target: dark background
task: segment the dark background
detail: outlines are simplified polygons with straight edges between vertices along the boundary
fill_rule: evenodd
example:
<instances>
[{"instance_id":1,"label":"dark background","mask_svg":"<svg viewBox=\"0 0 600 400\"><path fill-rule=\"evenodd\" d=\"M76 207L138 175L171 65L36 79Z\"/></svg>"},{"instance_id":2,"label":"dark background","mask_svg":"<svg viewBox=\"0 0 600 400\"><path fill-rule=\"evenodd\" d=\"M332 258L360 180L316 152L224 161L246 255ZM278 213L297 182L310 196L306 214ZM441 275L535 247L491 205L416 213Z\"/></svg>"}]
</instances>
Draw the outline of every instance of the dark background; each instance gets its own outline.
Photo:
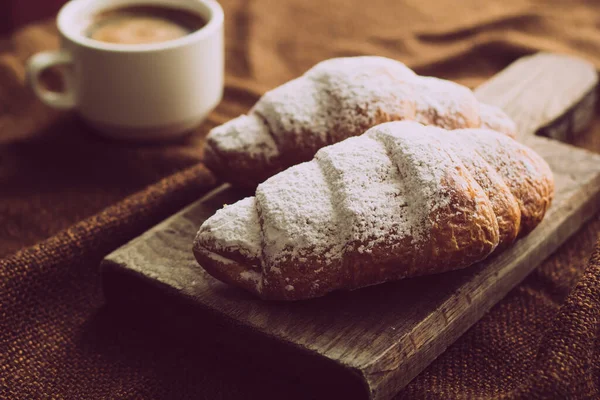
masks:
<instances>
[{"instance_id":1,"label":"dark background","mask_svg":"<svg viewBox=\"0 0 600 400\"><path fill-rule=\"evenodd\" d=\"M64 0L4 0L0 9L0 34L5 34L23 25L55 14L60 7L67 1Z\"/></svg>"}]
</instances>

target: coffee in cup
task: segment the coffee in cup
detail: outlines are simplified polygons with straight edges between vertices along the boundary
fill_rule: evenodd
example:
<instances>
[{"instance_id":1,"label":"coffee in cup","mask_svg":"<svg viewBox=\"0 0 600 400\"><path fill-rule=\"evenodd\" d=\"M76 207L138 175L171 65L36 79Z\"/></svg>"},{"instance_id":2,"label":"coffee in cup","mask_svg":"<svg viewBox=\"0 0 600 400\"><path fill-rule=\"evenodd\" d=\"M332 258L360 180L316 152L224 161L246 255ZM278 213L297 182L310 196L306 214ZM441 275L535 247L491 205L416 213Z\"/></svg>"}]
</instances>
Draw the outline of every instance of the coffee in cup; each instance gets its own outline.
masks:
<instances>
[{"instance_id":1,"label":"coffee in cup","mask_svg":"<svg viewBox=\"0 0 600 400\"><path fill-rule=\"evenodd\" d=\"M197 13L182 9L178 9L157 5L132 5L103 11L93 16L89 25L85 30L85 35L92 39L108 43L132 45L162 42L177 39L197 31L206 25L207 21Z\"/></svg>"},{"instance_id":2,"label":"coffee in cup","mask_svg":"<svg viewBox=\"0 0 600 400\"><path fill-rule=\"evenodd\" d=\"M61 50L37 53L29 59L27 67L27 82L39 99L49 106L60 109L74 109L95 130L113 138L147 141L166 140L181 136L198 126L220 101L223 93L224 75L224 59L223 12L217 0L69 0L58 13L57 24L61 37ZM60 70L64 86L62 91L50 91L40 83L40 75L46 69L56 65L70 66Z\"/></svg>"}]
</instances>

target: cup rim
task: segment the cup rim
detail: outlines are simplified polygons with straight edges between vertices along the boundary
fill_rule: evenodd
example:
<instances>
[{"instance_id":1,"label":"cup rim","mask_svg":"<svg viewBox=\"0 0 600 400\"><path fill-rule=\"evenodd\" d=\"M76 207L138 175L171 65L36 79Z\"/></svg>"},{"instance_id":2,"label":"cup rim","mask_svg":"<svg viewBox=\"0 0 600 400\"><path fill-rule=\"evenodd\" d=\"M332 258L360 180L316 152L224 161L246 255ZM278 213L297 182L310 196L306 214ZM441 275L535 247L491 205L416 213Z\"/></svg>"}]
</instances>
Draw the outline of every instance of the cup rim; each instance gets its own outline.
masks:
<instances>
[{"instance_id":1,"label":"cup rim","mask_svg":"<svg viewBox=\"0 0 600 400\"><path fill-rule=\"evenodd\" d=\"M192 0L195 2L200 3L207 7L210 12L207 24L198 30L180 38L175 39L162 42L130 45L131 44L123 44L109 43L91 39L81 34L73 34L72 30L69 29L65 26L73 19L69 19L71 11L83 2L91 0L71 0L62 7L57 16L57 26L62 35L71 41L83 47L109 52L122 53L141 53L166 50L185 46L212 35L216 31L223 25L224 17L223 11L219 3L215 0ZM139 2L131 3L126 0L123 0L122 5L133 4L140 4ZM167 7L171 6L167 0L162 4Z\"/></svg>"}]
</instances>

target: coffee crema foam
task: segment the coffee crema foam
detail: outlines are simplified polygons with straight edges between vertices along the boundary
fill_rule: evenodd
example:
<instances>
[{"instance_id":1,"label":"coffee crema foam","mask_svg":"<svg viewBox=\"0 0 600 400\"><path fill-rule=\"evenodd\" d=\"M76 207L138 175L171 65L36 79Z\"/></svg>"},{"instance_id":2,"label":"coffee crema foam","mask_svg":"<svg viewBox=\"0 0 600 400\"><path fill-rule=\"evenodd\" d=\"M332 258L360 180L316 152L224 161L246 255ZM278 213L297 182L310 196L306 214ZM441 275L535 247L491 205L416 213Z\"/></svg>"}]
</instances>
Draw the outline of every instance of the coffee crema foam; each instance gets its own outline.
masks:
<instances>
[{"instance_id":1,"label":"coffee crema foam","mask_svg":"<svg viewBox=\"0 0 600 400\"><path fill-rule=\"evenodd\" d=\"M190 11L158 6L129 6L108 10L95 15L85 31L86 36L95 40L108 43L132 45L165 42L186 36L202 28L207 23L205 19L199 15Z\"/></svg>"}]
</instances>

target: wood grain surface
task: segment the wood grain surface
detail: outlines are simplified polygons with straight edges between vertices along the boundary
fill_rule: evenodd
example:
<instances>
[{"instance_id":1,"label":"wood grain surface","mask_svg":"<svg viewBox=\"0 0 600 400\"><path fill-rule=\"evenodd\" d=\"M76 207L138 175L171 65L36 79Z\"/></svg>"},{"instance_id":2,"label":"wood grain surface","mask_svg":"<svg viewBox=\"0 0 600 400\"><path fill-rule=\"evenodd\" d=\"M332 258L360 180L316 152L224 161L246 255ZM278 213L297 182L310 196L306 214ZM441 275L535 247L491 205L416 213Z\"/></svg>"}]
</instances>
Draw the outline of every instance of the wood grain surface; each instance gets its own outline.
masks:
<instances>
[{"instance_id":1,"label":"wood grain surface","mask_svg":"<svg viewBox=\"0 0 600 400\"><path fill-rule=\"evenodd\" d=\"M593 110L597 80L595 69L585 61L553 54L537 54L518 61L475 91L482 101L500 106L518 123L521 140L536 150L551 166L557 183L555 200L543 222L529 235L504 252L467 269L370 287L352 292L338 292L319 299L292 303L266 302L213 279L198 266L191 251L193 237L202 222L224 204L234 202L247 194L224 185L106 257L101 266L106 297L113 303L157 304L161 293L177 298L192 309L184 319L202 318L215 329L229 332L223 338L232 342L258 339L267 348L287 349L276 366L295 364L292 360L309 357L317 365L327 365L333 377L337 370L350 387L362 388L364 396L374 399L389 399L429 364L584 223L600 206L600 156L551 139L534 135L561 130L565 134L553 136L566 140L585 127ZM169 314L169 307L184 307L161 302L162 314Z\"/></svg>"}]
</instances>

